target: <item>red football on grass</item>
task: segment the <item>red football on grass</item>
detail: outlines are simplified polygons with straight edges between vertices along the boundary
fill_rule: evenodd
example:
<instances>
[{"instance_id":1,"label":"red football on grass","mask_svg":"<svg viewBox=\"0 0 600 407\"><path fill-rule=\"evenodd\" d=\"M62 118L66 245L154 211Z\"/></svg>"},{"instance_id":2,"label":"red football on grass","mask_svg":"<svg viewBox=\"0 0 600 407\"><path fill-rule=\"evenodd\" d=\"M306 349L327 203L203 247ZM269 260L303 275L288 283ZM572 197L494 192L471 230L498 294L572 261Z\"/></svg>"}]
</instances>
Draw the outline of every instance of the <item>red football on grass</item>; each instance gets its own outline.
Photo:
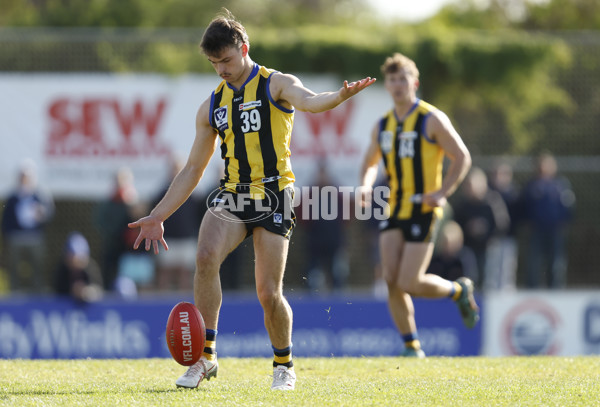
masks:
<instances>
[{"instance_id":1,"label":"red football on grass","mask_svg":"<svg viewBox=\"0 0 600 407\"><path fill-rule=\"evenodd\" d=\"M180 302L173 307L168 319L166 331L166 339L169 350L173 358L180 364L186 366L191 366L199 360L205 347L206 331L204 321L201 314L194 304L187 302Z\"/></svg>"}]
</instances>

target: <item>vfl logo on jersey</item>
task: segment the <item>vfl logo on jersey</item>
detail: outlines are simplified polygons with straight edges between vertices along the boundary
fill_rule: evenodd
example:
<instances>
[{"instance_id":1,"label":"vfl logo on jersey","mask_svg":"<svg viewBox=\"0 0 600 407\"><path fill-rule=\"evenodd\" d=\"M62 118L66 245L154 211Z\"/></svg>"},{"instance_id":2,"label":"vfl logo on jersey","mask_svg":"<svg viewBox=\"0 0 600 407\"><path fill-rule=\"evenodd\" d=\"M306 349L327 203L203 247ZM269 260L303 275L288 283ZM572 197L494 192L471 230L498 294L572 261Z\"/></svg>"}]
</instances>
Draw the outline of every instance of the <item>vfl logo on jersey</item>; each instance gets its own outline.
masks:
<instances>
[{"instance_id":1,"label":"vfl logo on jersey","mask_svg":"<svg viewBox=\"0 0 600 407\"><path fill-rule=\"evenodd\" d=\"M256 101L253 101L245 103L240 104L239 107L239 111L248 110L256 107L260 107L262 105L262 101L260 100Z\"/></svg>"},{"instance_id":2,"label":"vfl logo on jersey","mask_svg":"<svg viewBox=\"0 0 600 407\"><path fill-rule=\"evenodd\" d=\"M273 217L273 222L276 224L282 224L282 219L283 221L282 214L276 213L275 213Z\"/></svg>"},{"instance_id":3,"label":"vfl logo on jersey","mask_svg":"<svg viewBox=\"0 0 600 407\"><path fill-rule=\"evenodd\" d=\"M214 118L215 126L218 130L223 131L227 129L228 129L228 106L226 105L224 106L219 108L214 111Z\"/></svg>"},{"instance_id":4,"label":"vfl logo on jersey","mask_svg":"<svg viewBox=\"0 0 600 407\"><path fill-rule=\"evenodd\" d=\"M380 147L383 153L386 154L392 149L392 147L393 133L389 131L383 131L381 132L380 133L380 140L379 138Z\"/></svg>"}]
</instances>

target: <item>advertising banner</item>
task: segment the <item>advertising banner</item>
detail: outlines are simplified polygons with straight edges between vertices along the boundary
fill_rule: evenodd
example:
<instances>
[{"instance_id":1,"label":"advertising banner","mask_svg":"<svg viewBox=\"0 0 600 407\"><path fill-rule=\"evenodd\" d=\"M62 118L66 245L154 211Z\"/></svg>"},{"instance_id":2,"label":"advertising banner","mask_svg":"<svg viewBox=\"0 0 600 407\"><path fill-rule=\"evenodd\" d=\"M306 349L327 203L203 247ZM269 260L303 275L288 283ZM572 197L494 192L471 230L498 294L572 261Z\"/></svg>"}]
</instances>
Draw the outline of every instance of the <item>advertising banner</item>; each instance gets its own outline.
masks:
<instances>
[{"instance_id":1,"label":"advertising banner","mask_svg":"<svg viewBox=\"0 0 600 407\"><path fill-rule=\"evenodd\" d=\"M483 354L491 356L520 355L577 355L600 354L600 291L532 291L528 292L486 294L486 302L483 331L484 345Z\"/></svg>"},{"instance_id":2,"label":"advertising banner","mask_svg":"<svg viewBox=\"0 0 600 407\"><path fill-rule=\"evenodd\" d=\"M15 184L17 170L23 159L31 159L38 165L40 184L57 198L95 199L107 197L111 190L116 170L126 165L134 171L136 187L142 199L152 197L169 177L168 160L172 154L187 156L195 137L195 119L198 108L211 94L221 80L215 75L189 75L175 77L147 74L0 74L0 194L0 199L4 198ZM318 160L326 159L337 185L355 186L358 181L359 163L377 119L391 108L391 101L381 86L377 84L331 111L315 114L297 111L291 147L293 168L297 179L297 186L306 185L315 176ZM299 75L305 85L316 91L338 90L342 85L343 80L327 76L320 77ZM220 159L213 159L199 188L212 188L223 171Z\"/></svg>"},{"instance_id":3,"label":"advertising banner","mask_svg":"<svg viewBox=\"0 0 600 407\"><path fill-rule=\"evenodd\" d=\"M22 299L0 301L0 358L67 358L127 358L170 357L165 341L165 326L171 309L177 302L191 298L174 298L144 299L135 301L109 300L87 305L77 304L67 299ZM295 356L396 356L403 350L402 341L390 318L386 303L369 298L344 299L340 298L308 298L290 300L294 315L293 347ZM481 337L479 326L470 331L463 327L455 305L450 300L434 301L419 300L415 302L420 339L427 355L455 356L460 355L477 355L480 349ZM256 298L225 297L221 311L217 346L220 357L269 357L273 354L265 328L262 309Z\"/></svg>"}]
</instances>

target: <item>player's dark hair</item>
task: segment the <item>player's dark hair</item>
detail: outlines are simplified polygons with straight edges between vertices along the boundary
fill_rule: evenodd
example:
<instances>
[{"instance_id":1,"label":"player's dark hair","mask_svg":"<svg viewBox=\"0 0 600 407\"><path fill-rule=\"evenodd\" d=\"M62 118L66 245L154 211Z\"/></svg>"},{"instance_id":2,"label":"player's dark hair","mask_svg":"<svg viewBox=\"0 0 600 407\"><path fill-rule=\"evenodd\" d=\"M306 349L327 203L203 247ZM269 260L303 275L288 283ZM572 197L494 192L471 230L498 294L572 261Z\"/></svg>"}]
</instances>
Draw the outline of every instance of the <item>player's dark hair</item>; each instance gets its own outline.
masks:
<instances>
[{"instance_id":1,"label":"player's dark hair","mask_svg":"<svg viewBox=\"0 0 600 407\"><path fill-rule=\"evenodd\" d=\"M223 7L223 12L215 17L204 32L200 45L201 50L204 54L209 56L213 55L217 55L226 48L232 46L239 47L244 43L249 44L248 36L244 27L241 23L237 21L231 12Z\"/></svg>"}]
</instances>

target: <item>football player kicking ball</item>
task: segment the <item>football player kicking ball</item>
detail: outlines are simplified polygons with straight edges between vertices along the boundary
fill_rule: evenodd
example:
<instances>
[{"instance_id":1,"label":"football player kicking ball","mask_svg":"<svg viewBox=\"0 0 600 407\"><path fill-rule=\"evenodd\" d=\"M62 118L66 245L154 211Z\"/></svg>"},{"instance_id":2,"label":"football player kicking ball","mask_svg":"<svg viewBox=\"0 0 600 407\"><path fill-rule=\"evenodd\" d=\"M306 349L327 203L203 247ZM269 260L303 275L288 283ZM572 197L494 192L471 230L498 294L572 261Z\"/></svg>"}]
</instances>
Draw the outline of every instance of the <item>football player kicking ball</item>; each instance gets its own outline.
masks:
<instances>
[{"instance_id":1,"label":"football player kicking ball","mask_svg":"<svg viewBox=\"0 0 600 407\"><path fill-rule=\"evenodd\" d=\"M479 319L478 309L473 296L473 283L465 277L451 282L433 274L425 274L433 253L433 235L447 198L453 193L470 168L471 160L468 150L446 115L431 105L417 98L416 91L419 85L419 72L414 62L405 56L397 53L386 59L382 69L385 79L384 85L393 100L394 106L374 127L361 171L362 196L363 204L368 205L371 189L376 179L379 161L383 159L390 186L389 205L389 218L380 224L380 252L384 277L388 288L389 311L405 343L404 356L424 357L417 334L412 296L431 298L450 297L456 301L465 325L471 329ZM442 166L445 155L451 160L445 176L442 181Z\"/></svg>"},{"instance_id":2,"label":"football player kicking ball","mask_svg":"<svg viewBox=\"0 0 600 407\"><path fill-rule=\"evenodd\" d=\"M351 83L345 82L339 90L317 94L304 87L297 77L268 69L253 62L249 55L250 45L245 28L227 10L210 23L199 46L223 81L199 108L196 118L196 135L186 165L173 180L165 195L148 216L129 224L130 228L141 228L134 245L136 250L145 239L145 249L158 253L158 243L168 250L163 234L163 222L189 197L201 178L219 140L225 172L218 195L213 199L200 227L194 281L194 300L206 323L206 345L201 359L176 381L178 387L196 388L202 380L216 377L218 368L216 348L217 326L222 297L219 274L220 263L246 238L252 234L255 254L255 279L258 298L264 311L264 321L274 352L272 389L283 390L294 389L296 379L292 359L292 310L283 295L282 285L290 237L295 223L292 205L294 176L290 162L290 140L295 109L312 112L321 112L335 107L372 84L376 79L367 78ZM269 208L267 217L258 208Z\"/></svg>"}]
</instances>

